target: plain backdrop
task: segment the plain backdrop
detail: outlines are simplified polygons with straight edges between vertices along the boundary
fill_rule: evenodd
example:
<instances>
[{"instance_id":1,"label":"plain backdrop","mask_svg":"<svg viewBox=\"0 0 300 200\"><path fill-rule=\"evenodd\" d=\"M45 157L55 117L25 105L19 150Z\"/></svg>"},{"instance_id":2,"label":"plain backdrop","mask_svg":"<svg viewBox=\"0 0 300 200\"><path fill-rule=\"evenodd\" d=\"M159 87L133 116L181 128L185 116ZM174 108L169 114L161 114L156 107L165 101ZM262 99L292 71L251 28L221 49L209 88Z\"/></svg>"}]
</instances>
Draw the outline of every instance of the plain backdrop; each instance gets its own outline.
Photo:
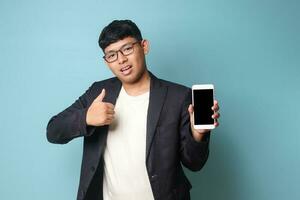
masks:
<instances>
[{"instance_id":1,"label":"plain backdrop","mask_svg":"<svg viewBox=\"0 0 300 200\"><path fill-rule=\"evenodd\" d=\"M198 173L185 170L193 186L191 199L227 200L279 200L284 199L295 200L300 199L300 164L299 151L300 131L299 127L300 73L300 3L296 0L181 0L164 1L154 0L149 1L57 0L0 0L0 128L1 132L0 145L0 197L5 200L67 200L75 199L78 185L82 152L82 138L74 140L66 145L56 145L48 143L46 139L46 127L49 119L72 103L95 81L105 79L113 76L102 60L102 53L97 43L99 34L103 27L114 19L131 19L139 26L144 37L150 41L151 49L147 57L147 66L156 76L191 87L192 84L213 83L216 89L216 97L219 101L221 109L220 127L213 132L210 146L211 150L209 159L205 167Z\"/></svg>"}]
</instances>

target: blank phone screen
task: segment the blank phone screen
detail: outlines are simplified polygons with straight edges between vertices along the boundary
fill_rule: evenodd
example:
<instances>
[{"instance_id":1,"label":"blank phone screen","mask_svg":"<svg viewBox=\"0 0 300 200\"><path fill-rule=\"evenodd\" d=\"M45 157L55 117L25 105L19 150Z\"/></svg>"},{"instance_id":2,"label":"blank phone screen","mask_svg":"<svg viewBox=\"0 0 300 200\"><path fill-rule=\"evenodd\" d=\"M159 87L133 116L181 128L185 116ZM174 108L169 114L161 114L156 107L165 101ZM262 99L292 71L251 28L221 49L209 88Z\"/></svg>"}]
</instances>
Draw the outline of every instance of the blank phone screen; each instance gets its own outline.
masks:
<instances>
[{"instance_id":1,"label":"blank phone screen","mask_svg":"<svg viewBox=\"0 0 300 200\"><path fill-rule=\"evenodd\" d=\"M212 109L211 108L213 105L213 89L200 89L196 90L193 90L194 104L194 120L195 125L214 124L214 120L212 117L213 113L214 113Z\"/></svg>"}]
</instances>

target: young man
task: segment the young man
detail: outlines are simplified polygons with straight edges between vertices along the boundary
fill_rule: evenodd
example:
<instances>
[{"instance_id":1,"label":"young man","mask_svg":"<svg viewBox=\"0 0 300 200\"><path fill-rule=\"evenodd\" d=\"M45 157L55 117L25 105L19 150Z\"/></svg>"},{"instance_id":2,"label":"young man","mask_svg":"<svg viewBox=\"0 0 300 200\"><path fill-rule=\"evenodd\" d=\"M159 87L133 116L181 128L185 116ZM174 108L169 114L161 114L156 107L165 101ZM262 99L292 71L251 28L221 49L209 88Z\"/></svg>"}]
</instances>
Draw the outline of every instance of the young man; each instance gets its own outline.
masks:
<instances>
[{"instance_id":1,"label":"young man","mask_svg":"<svg viewBox=\"0 0 300 200\"><path fill-rule=\"evenodd\" d=\"M129 20L115 20L103 29L99 38L99 44L104 53L104 61L116 77L94 83L84 94L69 107L57 115L51 118L47 127L47 138L49 142L63 144L77 137L84 136L83 156L80 181L77 199L82 200L162 200L186 200L191 198L189 192L191 185L184 174L181 164L193 171L199 171L204 165L209 155L209 130L194 130L192 121L193 109L191 102L191 90L187 87L159 79L147 70L145 56L149 50L149 42L143 38L136 24ZM213 107L215 124L218 127L218 104L216 100Z\"/></svg>"}]
</instances>

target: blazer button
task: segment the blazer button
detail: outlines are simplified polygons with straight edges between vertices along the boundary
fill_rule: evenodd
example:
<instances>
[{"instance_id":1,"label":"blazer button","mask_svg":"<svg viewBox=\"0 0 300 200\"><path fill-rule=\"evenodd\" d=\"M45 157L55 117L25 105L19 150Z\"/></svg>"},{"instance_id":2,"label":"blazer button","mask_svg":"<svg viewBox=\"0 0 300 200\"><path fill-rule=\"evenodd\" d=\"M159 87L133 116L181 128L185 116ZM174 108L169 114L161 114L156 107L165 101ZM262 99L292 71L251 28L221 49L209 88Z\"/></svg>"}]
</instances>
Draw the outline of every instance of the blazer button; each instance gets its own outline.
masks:
<instances>
[{"instance_id":1,"label":"blazer button","mask_svg":"<svg viewBox=\"0 0 300 200\"><path fill-rule=\"evenodd\" d=\"M93 173L95 171L95 167L93 166L90 168Z\"/></svg>"},{"instance_id":2,"label":"blazer button","mask_svg":"<svg viewBox=\"0 0 300 200\"><path fill-rule=\"evenodd\" d=\"M151 180L154 181L157 179L158 175L155 174L151 176Z\"/></svg>"}]
</instances>

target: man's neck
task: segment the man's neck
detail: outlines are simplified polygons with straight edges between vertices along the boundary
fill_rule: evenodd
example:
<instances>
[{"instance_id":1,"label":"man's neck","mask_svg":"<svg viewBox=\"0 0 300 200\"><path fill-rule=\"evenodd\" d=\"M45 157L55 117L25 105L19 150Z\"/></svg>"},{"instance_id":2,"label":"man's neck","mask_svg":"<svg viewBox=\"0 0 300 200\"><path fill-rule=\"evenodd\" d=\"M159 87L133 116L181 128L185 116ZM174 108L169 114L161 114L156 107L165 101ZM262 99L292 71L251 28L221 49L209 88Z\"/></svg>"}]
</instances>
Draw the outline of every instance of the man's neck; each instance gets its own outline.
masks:
<instances>
[{"instance_id":1,"label":"man's neck","mask_svg":"<svg viewBox=\"0 0 300 200\"><path fill-rule=\"evenodd\" d=\"M132 96L137 96L149 91L150 89L150 76L148 71L146 70L145 72L140 79L140 80L134 83L130 84L126 84L124 83L122 84L124 88L127 93L128 94Z\"/></svg>"}]
</instances>

